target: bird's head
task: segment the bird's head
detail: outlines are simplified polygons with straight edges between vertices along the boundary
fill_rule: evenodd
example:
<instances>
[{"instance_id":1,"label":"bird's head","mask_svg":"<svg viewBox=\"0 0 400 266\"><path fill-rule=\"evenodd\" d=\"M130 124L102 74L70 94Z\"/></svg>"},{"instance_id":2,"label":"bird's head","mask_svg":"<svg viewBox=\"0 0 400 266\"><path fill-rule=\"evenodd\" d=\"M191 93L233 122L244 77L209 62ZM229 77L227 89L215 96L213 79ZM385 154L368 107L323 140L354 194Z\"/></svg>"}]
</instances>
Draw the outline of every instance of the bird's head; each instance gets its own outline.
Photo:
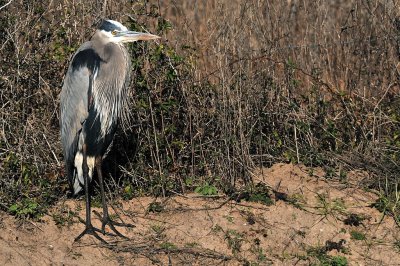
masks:
<instances>
[{"instance_id":1,"label":"bird's head","mask_svg":"<svg viewBox=\"0 0 400 266\"><path fill-rule=\"evenodd\" d=\"M100 25L98 29L98 33L102 35L101 37L106 40L110 42L119 43L125 43L138 41L142 40L144 41L161 38L159 36L148 33L139 32L133 31L128 30L125 26L118 22L113 20L103 20Z\"/></svg>"}]
</instances>

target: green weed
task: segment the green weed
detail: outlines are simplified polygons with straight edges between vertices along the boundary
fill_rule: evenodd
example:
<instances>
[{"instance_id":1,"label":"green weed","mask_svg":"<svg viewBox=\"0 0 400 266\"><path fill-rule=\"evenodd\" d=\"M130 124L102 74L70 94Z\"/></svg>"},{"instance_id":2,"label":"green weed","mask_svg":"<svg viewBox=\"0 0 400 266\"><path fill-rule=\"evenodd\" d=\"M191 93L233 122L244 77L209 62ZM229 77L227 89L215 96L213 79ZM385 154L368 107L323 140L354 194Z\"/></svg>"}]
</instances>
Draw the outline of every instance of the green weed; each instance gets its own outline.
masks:
<instances>
[{"instance_id":1,"label":"green weed","mask_svg":"<svg viewBox=\"0 0 400 266\"><path fill-rule=\"evenodd\" d=\"M195 190L195 192L204 196L211 196L216 195L218 194L218 190L215 186L211 185L206 182L206 183L201 186L198 186Z\"/></svg>"},{"instance_id":2,"label":"green weed","mask_svg":"<svg viewBox=\"0 0 400 266\"><path fill-rule=\"evenodd\" d=\"M243 241L243 235L234 230L233 230L230 229L225 232L225 241L226 239L228 243L228 247L231 249L233 254L240 252L242 243Z\"/></svg>"},{"instance_id":3,"label":"green weed","mask_svg":"<svg viewBox=\"0 0 400 266\"><path fill-rule=\"evenodd\" d=\"M158 213L163 211L164 209L164 205L163 207L162 203L158 202L153 202L151 203L150 203L147 209L148 212Z\"/></svg>"},{"instance_id":4,"label":"green weed","mask_svg":"<svg viewBox=\"0 0 400 266\"><path fill-rule=\"evenodd\" d=\"M328 255L325 247L312 247L307 250L307 254L308 256L316 258L319 262L315 264L311 264L313 265L324 266L347 266L348 264L347 258L343 256L334 256Z\"/></svg>"},{"instance_id":5,"label":"green weed","mask_svg":"<svg viewBox=\"0 0 400 266\"><path fill-rule=\"evenodd\" d=\"M160 244L160 246L162 249L171 250L176 249L177 247L176 245L170 242L164 242Z\"/></svg>"},{"instance_id":6,"label":"green weed","mask_svg":"<svg viewBox=\"0 0 400 266\"><path fill-rule=\"evenodd\" d=\"M73 220L77 215L77 213L68 209L69 208L61 208L63 209L59 210L51 215L54 221L57 226L63 226L67 225L68 226L73 224L74 220Z\"/></svg>"},{"instance_id":7,"label":"green weed","mask_svg":"<svg viewBox=\"0 0 400 266\"><path fill-rule=\"evenodd\" d=\"M31 199L23 199L22 201L14 204L10 206L8 211L13 215L14 215L19 218L32 218L36 219L40 218L43 214L42 210L39 204L33 200Z\"/></svg>"},{"instance_id":8,"label":"green weed","mask_svg":"<svg viewBox=\"0 0 400 266\"><path fill-rule=\"evenodd\" d=\"M321 215L326 216L331 215L336 216L346 214L346 208L345 203L343 199L339 198L332 200L328 199L328 196L325 194L317 194L317 198L318 202L317 206L315 207Z\"/></svg>"},{"instance_id":9,"label":"green weed","mask_svg":"<svg viewBox=\"0 0 400 266\"><path fill-rule=\"evenodd\" d=\"M356 240L366 240L366 236L365 234L355 230L354 230L350 231L350 233L351 239Z\"/></svg>"}]
</instances>

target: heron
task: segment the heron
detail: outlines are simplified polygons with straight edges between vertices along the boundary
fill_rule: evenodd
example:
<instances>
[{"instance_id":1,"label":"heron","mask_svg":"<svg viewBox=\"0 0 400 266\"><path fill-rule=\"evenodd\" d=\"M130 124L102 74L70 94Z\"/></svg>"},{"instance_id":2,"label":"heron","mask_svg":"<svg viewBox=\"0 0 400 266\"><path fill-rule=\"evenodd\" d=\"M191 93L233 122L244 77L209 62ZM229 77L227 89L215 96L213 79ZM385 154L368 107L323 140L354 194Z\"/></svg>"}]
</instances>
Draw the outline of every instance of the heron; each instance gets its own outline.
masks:
<instances>
[{"instance_id":1,"label":"heron","mask_svg":"<svg viewBox=\"0 0 400 266\"><path fill-rule=\"evenodd\" d=\"M106 242L98 233L105 235L105 226L109 226L116 235L124 237L114 226L126 225L112 220L109 215L105 196L102 163L112 143L119 121L127 116L127 101L130 76L130 55L124 44L130 42L154 40L161 37L149 33L132 31L117 21L104 19L90 40L82 44L73 56L65 76L60 96L61 113L60 118L61 144L63 148L67 179L74 197L84 190L86 201L86 211L85 230L75 238L75 242L87 234L92 235L101 241ZM102 201L103 213L101 217L102 225L101 230L93 226L91 222L91 205L89 187L96 169Z\"/></svg>"}]
</instances>

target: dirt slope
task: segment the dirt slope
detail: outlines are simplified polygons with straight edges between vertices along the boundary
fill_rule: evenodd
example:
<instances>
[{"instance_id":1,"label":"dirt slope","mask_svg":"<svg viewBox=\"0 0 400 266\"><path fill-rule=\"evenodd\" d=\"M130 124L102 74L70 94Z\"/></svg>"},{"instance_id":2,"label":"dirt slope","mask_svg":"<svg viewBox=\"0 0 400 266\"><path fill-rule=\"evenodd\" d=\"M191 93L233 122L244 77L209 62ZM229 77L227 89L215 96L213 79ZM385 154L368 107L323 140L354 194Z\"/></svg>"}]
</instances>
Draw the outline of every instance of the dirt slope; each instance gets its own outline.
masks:
<instances>
[{"instance_id":1,"label":"dirt slope","mask_svg":"<svg viewBox=\"0 0 400 266\"><path fill-rule=\"evenodd\" d=\"M48 216L43 217L40 222L18 221L4 213L0 213L0 265L271 265L304 265L326 263L322 265L346 265L341 263L347 261L349 265L398 265L400 261L400 231L391 217L385 217L377 210L369 206L378 199L376 195L358 188L358 184L365 178L365 174L358 172L349 173L345 184L323 178L324 174L322 170L284 164L278 164L268 169L263 169L255 176L255 183L263 183L275 189L275 193L271 193L275 202L269 206L253 202L242 201L238 202L219 197L209 199L194 194L183 195L157 200L158 204L154 204L155 199L146 197L121 202L115 209L124 222L135 224L135 229L120 228L122 233L130 237L130 241L112 237L105 237L112 245L104 246L91 236L85 236L78 242L74 243L74 239L84 228L74 213L84 218L84 202L69 200L58 204ZM97 218L93 218L94 224L99 225ZM56 225L56 221L65 225Z\"/></svg>"}]
</instances>

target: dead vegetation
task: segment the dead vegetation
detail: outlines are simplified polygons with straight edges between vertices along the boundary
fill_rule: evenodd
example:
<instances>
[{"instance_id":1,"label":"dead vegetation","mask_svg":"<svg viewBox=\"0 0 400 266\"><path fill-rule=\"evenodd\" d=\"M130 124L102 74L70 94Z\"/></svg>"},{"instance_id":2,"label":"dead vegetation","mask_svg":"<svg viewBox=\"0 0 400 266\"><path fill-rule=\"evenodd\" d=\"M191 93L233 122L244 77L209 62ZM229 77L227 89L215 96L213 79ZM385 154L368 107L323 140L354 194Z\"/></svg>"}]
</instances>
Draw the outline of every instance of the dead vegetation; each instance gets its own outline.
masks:
<instances>
[{"instance_id":1,"label":"dead vegetation","mask_svg":"<svg viewBox=\"0 0 400 266\"><path fill-rule=\"evenodd\" d=\"M356 168L367 170L369 175L362 185L381 192L380 210L398 219L399 212L398 195L400 137L399 65L400 7L396 1L296 1L133 1L129 2L113 1L15 1L0 10L0 133L0 208L19 217L38 217L66 191L59 140L58 96L69 59L78 46L92 34L94 25L103 16L119 20L135 30L148 30L164 37L158 44L135 44L130 47L135 78L132 84L132 125L119 133L108 163L110 175L109 190L129 199L139 195L166 195L199 189L211 195L218 191L234 197L238 185L251 185L253 168L283 161L325 167L327 178L338 178L347 183L347 171ZM9 2L0 0L0 7ZM228 239L239 237L229 234Z\"/></svg>"}]
</instances>

